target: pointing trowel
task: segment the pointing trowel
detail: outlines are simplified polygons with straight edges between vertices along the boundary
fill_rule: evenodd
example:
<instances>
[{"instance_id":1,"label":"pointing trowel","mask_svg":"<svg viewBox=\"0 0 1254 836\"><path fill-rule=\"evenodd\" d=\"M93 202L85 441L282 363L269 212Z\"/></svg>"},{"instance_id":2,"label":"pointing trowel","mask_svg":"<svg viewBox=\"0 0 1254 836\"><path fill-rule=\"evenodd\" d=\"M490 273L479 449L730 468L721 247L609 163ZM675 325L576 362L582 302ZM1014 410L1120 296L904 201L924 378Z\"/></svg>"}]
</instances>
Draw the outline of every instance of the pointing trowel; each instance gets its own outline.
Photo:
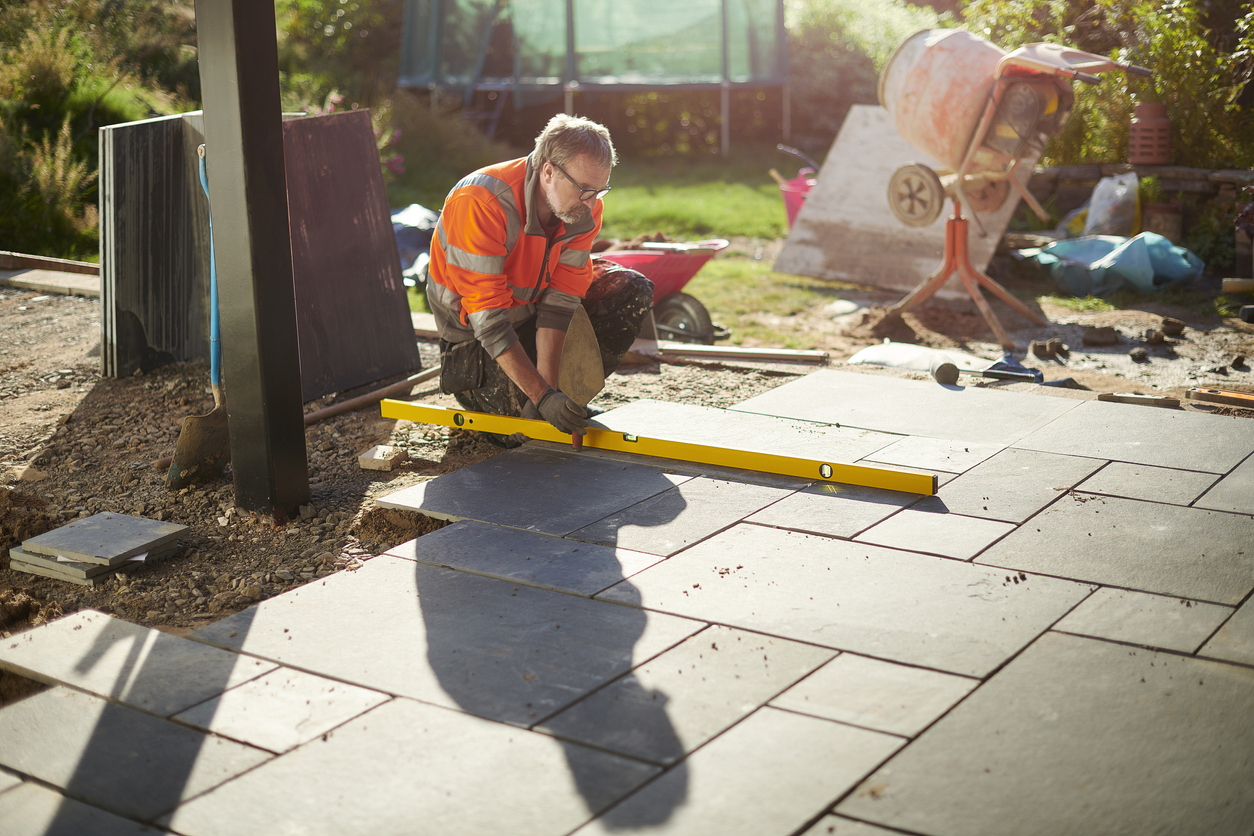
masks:
<instances>
[{"instance_id":1,"label":"pointing trowel","mask_svg":"<svg viewBox=\"0 0 1254 836\"><path fill-rule=\"evenodd\" d=\"M604 387L604 371L599 344L584 306L580 305L576 308L565 336L559 367L559 390L577 404L584 408ZM575 450L581 449L583 437L579 434L572 434L572 444Z\"/></svg>"}]
</instances>

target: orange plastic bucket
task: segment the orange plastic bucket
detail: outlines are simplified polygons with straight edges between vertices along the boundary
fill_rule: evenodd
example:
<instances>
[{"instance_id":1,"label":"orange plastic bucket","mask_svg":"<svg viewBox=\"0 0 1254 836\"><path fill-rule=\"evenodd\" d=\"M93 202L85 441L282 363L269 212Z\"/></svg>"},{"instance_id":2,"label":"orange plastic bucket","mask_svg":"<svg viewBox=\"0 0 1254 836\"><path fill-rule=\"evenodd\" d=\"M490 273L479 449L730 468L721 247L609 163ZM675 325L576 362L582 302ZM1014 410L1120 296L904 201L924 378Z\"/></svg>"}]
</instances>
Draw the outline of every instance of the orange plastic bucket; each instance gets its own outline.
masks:
<instances>
[{"instance_id":1,"label":"orange plastic bucket","mask_svg":"<svg viewBox=\"0 0 1254 836\"><path fill-rule=\"evenodd\" d=\"M959 168L972 141L996 78L996 65L1007 54L1001 48L964 30L922 30L904 41L892 55L879 79L878 92L880 103L891 113L897 132L914 147L954 172Z\"/></svg>"}]
</instances>

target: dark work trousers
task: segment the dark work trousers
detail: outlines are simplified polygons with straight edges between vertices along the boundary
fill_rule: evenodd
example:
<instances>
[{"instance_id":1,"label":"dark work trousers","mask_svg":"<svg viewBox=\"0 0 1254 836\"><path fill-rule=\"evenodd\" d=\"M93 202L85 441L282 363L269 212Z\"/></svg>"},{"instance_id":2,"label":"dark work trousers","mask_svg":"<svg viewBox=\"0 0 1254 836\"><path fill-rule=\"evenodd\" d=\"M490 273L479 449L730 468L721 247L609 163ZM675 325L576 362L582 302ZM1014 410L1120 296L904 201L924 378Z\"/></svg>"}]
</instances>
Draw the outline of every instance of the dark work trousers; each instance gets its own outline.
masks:
<instances>
[{"instance_id":1,"label":"dark work trousers","mask_svg":"<svg viewBox=\"0 0 1254 836\"><path fill-rule=\"evenodd\" d=\"M593 259L594 279L582 301L601 349L603 367L606 377L616 370L640 330L641 323L653 304L653 284L640 273L601 259ZM517 417L528 399L476 339L453 343L440 339L441 365L441 391L454 396L466 410ZM514 327L521 345L532 362L536 362L536 326L534 317Z\"/></svg>"}]
</instances>

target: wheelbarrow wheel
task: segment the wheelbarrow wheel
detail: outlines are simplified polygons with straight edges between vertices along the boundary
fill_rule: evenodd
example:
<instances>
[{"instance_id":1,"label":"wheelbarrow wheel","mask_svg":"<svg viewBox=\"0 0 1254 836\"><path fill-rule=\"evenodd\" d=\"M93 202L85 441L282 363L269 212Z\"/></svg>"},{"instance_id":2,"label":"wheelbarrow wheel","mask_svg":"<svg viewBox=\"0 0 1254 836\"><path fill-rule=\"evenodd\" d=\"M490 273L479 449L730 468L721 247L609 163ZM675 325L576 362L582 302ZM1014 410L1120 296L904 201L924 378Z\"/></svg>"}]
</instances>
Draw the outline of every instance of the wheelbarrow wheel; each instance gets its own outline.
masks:
<instances>
[{"instance_id":1,"label":"wheelbarrow wheel","mask_svg":"<svg viewBox=\"0 0 1254 836\"><path fill-rule=\"evenodd\" d=\"M715 331L709 312L701 302L691 295L681 292L672 292L655 304L653 311L659 338L683 342L713 344Z\"/></svg>"},{"instance_id":2,"label":"wheelbarrow wheel","mask_svg":"<svg viewBox=\"0 0 1254 836\"><path fill-rule=\"evenodd\" d=\"M903 224L913 227L928 227L940 216L945 198L945 191L937 173L929 167L918 163L913 163L898 168L891 177L888 192L889 205L893 213Z\"/></svg>"}]
</instances>

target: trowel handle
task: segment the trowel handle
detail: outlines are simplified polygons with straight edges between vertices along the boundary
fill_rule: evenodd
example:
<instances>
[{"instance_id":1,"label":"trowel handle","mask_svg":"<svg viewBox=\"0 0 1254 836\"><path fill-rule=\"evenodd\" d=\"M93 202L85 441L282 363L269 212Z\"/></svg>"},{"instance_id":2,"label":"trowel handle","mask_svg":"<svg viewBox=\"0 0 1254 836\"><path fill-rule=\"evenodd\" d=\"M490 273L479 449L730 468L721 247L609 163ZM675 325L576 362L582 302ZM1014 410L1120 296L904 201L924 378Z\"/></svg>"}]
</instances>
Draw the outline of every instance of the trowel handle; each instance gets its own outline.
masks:
<instances>
[{"instance_id":1,"label":"trowel handle","mask_svg":"<svg viewBox=\"0 0 1254 836\"><path fill-rule=\"evenodd\" d=\"M575 432L572 436L572 446L575 451L579 451L582 449L583 441L583 435Z\"/></svg>"}]
</instances>

